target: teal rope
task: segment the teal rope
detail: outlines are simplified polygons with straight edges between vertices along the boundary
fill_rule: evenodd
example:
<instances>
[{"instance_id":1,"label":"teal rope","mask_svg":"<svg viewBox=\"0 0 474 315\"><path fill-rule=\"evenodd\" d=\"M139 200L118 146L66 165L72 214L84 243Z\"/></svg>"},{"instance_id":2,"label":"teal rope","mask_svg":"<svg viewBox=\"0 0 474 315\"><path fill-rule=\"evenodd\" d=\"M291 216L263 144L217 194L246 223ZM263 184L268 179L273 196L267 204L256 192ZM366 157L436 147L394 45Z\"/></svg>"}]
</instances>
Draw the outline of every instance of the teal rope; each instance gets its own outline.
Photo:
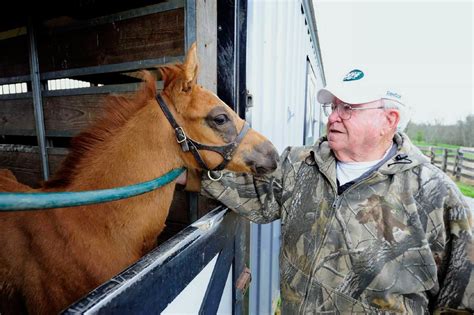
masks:
<instances>
[{"instance_id":1,"label":"teal rope","mask_svg":"<svg viewBox=\"0 0 474 315\"><path fill-rule=\"evenodd\" d=\"M174 169L160 177L149 181L137 184L115 188L91 191L69 192L35 193L0 193L0 211L23 210L44 209L79 206L112 201L139 195L149 192L169 183L178 177L184 170L184 168Z\"/></svg>"}]
</instances>

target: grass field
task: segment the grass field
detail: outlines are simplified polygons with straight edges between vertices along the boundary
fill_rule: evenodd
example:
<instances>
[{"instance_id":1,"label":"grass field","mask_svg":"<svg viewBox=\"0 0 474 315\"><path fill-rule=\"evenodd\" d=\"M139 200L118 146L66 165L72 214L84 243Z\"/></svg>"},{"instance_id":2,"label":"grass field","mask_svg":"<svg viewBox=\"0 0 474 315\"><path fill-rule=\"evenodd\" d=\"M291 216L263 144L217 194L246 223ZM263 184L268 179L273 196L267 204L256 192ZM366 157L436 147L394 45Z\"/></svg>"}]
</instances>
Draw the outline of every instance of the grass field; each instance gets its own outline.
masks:
<instances>
[{"instance_id":1,"label":"grass field","mask_svg":"<svg viewBox=\"0 0 474 315\"><path fill-rule=\"evenodd\" d=\"M464 195L469 197L474 198L474 186L466 184L467 183L456 182L457 185L461 191Z\"/></svg>"}]
</instances>

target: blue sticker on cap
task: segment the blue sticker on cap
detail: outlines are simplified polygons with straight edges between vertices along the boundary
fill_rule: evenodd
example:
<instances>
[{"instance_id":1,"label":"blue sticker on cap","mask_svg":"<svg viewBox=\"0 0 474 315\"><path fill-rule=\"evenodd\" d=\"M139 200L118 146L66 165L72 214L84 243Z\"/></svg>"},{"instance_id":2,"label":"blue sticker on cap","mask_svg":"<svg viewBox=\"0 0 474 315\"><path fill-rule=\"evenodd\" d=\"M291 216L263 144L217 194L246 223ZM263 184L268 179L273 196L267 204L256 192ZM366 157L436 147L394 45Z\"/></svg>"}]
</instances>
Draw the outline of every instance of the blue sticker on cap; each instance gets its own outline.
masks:
<instances>
[{"instance_id":1,"label":"blue sticker on cap","mask_svg":"<svg viewBox=\"0 0 474 315\"><path fill-rule=\"evenodd\" d=\"M343 81L350 81L359 80L364 77L364 73L360 70L356 69L351 71L343 78Z\"/></svg>"}]
</instances>

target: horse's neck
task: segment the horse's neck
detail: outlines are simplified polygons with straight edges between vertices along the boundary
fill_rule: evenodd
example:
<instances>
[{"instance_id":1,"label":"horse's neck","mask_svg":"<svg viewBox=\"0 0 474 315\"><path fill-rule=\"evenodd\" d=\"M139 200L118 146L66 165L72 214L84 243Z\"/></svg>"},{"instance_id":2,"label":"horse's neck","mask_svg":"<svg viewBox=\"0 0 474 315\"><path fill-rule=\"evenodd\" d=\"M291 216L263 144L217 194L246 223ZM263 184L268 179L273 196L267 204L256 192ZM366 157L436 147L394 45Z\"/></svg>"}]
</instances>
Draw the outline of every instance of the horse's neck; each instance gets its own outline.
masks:
<instances>
[{"instance_id":1,"label":"horse's neck","mask_svg":"<svg viewBox=\"0 0 474 315\"><path fill-rule=\"evenodd\" d=\"M179 156L179 150L168 122L156 108L146 106L133 117L118 131L93 152L88 153L81 162L82 171L75 176L67 190L89 190L110 188L134 184L154 179L173 169L182 165ZM118 201L85 207L79 220L81 225L86 225L98 235L102 233L112 240L106 241L121 243L122 248L128 245L127 251L131 251L139 255L151 245L163 228L173 196L175 184L171 183L165 186L147 194Z\"/></svg>"},{"instance_id":2,"label":"horse's neck","mask_svg":"<svg viewBox=\"0 0 474 315\"><path fill-rule=\"evenodd\" d=\"M103 188L127 185L153 179L183 164L179 156L179 149L173 137L172 129L164 116L155 108L148 105L135 114L124 126L99 145L96 150L92 150L84 158L80 165L81 171L75 177L71 186L79 186Z\"/></svg>"}]
</instances>

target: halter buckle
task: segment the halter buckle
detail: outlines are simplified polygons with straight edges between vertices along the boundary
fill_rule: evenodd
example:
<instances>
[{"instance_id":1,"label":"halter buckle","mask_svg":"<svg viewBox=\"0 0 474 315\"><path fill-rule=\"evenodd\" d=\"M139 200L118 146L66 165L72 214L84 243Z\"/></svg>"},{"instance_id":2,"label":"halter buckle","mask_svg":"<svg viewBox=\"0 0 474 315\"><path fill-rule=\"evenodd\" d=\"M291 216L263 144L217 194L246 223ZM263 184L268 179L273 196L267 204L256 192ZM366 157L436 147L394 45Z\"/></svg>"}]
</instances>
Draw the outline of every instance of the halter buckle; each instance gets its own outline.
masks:
<instances>
[{"instance_id":1,"label":"halter buckle","mask_svg":"<svg viewBox=\"0 0 474 315\"><path fill-rule=\"evenodd\" d=\"M177 143L181 145L182 150L185 152L189 151L189 147L187 141L188 140L183 128L181 127L176 127L175 130Z\"/></svg>"},{"instance_id":2,"label":"halter buckle","mask_svg":"<svg viewBox=\"0 0 474 315\"><path fill-rule=\"evenodd\" d=\"M187 137L185 133L183 128L182 127L179 127L175 128L175 130L176 135L177 143L181 144L183 142L187 140Z\"/></svg>"}]
</instances>

